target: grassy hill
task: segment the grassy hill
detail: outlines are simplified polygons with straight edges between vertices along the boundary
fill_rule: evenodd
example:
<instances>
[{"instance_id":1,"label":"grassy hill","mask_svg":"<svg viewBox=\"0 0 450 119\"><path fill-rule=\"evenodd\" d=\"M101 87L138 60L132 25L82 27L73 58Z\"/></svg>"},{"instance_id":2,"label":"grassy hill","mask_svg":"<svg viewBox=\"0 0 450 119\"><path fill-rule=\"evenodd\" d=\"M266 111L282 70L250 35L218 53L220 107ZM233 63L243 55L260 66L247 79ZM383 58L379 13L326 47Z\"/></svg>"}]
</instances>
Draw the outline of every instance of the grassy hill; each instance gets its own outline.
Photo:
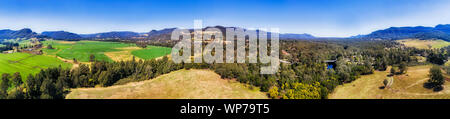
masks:
<instances>
[{"instance_id":1,"label":"grassy hill","mask_svg":"<svg viewBox=\"0 0 450 119\"><path fill-rule=\"evenodd\" d=\"M373 74L363 76L355 81L354 82L338 86L333 93L329 95L329 99L446 99L450 98L450 83L445 83L444 90L438 92L434 92L430 89L423 88L423 84L428 80L428 73L431 66L429 65L424 66L419 66L409 67L407 73L402 75L398 75L394 76L394 80L390 88L382 89L384 79L389 79L387 76L390 70L384 71L377 71Z\"/></svg>"},{"instance_id":2,"label":"grassy hill","mask_svg":"<svg viewBox=\"0 0 450 119\"><path fill-rule=\"evenodd\" d=\"M429 49L440 48L445 47L450 45L450 42L449 42L442 40L427 40L411 39L405 39L403 40L398 40L397 42L404 44L406 46L411 47L415 47L421 49Z\"/></svg>"},{"instance_id":3,"label":"grassy hill","mask_svg":"<svg viewBox=\"0 0 450 119\"><path fill-rule=\"evenodd\" d=\"M69 63L66 63L58 59L58 58L40 55L34 55L26 53L13 53L11 54L0 54L0 66L1 66L0 70L0 74L7 73L8 73L12 74L16 72L20 72L22 76L24 81L28 75L29 74L34 74L40 71L40 69L51 67L57 67L61 65L64 68L69 68L73 65Z\"/></svg>"},{"instance_id":4,"label":"grassy hill","mask_svg":"<svg viewBox=\"0 0 450 119\"><path fill-rule=\"evenodd\" d=\"M160 76L154 79L140 82L129 83L124 85L120 85L103 88L89 88L71 89L72 92L67 95L66 98L71 99L255 99L264 99L268 98L265 93L260 92L258 88L249 89L247 86L236 81L221 79L219 75L209 70L181 70Z\"/></svg>"}]
</instances>

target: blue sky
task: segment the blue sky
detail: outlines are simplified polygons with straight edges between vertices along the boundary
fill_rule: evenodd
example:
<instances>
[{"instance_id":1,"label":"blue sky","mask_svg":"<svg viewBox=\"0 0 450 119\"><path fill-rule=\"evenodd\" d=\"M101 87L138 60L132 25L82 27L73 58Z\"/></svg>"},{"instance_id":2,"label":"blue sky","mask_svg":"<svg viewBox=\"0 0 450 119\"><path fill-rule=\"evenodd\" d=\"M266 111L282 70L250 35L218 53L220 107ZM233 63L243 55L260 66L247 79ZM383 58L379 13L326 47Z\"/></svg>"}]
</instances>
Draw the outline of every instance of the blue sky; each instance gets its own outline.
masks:
<instances>
[{"instance_id":1,"label":"blue sky","mask_svg":"<svg viewBox=\"0 0 450 119\"><path fill-rule=\"evenodd\" d=\"M153 29L157 29L177 27L182 28L193 28L193 20L203 20L203 26L213 26L218 25L251 28L279 28L281 33L309 33L316 36L337 37L344 37L369 33L375 30L387 28L393 26L433 26L439 24L450 24L450 1L446 0L0 0L0 29L13 29L30 28L36 32L62 30L78 33L91 33L113 31L124 31L147 32Z\"/></svg>"}]
</instances>

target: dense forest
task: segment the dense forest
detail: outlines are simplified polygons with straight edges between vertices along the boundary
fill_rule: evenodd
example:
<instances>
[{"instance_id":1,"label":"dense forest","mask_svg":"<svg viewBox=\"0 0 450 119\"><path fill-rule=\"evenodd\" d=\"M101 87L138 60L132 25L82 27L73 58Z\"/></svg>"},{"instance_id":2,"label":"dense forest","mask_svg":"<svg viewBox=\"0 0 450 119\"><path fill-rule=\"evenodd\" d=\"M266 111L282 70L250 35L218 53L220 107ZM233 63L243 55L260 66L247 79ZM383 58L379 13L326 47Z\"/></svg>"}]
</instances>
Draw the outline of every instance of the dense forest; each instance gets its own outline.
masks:
<instances>
[{"instance_id":1,"label":"dense forest","mask_svg":"<svg viewBox=\"0 0 450 119\"><path fill-rule=\"evenodd\" d=\"M0 42L0 44L5 45L1 47L0 48L0 52L11 50L13 50L13 48L19 46L19 44L17 43L4 42Z\"/></svg>"}]
</instances>

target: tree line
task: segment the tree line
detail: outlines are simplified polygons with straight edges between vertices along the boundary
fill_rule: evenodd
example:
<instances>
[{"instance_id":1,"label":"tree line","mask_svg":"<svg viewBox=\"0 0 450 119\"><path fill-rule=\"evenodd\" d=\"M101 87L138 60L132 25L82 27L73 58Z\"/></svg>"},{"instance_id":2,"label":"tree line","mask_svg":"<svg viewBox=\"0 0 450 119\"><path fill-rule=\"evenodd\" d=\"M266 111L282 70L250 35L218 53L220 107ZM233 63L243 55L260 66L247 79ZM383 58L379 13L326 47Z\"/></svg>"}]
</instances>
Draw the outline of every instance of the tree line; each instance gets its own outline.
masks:
<instances>
[{"instance_id":1,"label":"tree line","mask_svg":"<svg viewBox=\"0 0 450 119\"><path fill-rule=\"evenodd\" d=\"M20 45L17 43L3 42L0 44L5 45L5 46L0 47L0 52L11 50L13 50L14 47L18 47Z\"/></svg>"}]
</instances>

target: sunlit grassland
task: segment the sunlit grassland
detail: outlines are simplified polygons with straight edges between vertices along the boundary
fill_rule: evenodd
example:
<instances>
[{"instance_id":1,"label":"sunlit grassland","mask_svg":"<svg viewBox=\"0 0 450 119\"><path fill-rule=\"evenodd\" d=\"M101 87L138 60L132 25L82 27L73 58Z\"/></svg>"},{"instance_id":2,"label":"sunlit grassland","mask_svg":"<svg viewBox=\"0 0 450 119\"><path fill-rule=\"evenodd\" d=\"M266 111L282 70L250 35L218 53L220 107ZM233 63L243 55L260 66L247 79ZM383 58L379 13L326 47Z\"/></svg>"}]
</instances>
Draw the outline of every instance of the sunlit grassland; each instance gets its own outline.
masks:
<instances>
[{"instance_id":1,"label":"sunlit grassland","mask_svg":"<svg viewBox=\"0 0 450 119\"><path fill-rule=\"evenodd\" d=\"M73 43L75 44L69 43L64 43L57 41L48 41L44 43L47 47L50 43L54 49L46 49L43 51L50 55L55 55L65 59L75 59L82 62L89 62L91 54L95 56L95 60L102 61L107 61L109 62L114 61L103 53L108 52L121 51L116 48L119 48L135 46L135 44L124 43L112 42L90 41L80 41Z\"/></svg>"},{"instance_id":2,"label":"sunlit grassland","mask_svg":"<svg viewBox=\"0 0 450 119\"><path fill-rule=\"evenodd\" d=\"M406 39L404 40L398 40L397 42L404 44L406 46L411 47L415 47L421 49L429 49L440 48L445 47L450 45L450 42L449 42L442 40L427 40L411 39Z\"/></svg>"},{"instance_id":3,"label":"sunlit grassland","mask_svg":"<svg viewBox=\"0 0 450 119\"><path fill-rule=\"evenodd\" d=\"M193 70L195 69L188 70L182 69L184 70L175 71L168 74L162 75L156 78L145 81L128 83L128 84L114 86L102 88L86 88L72 89L70 93L65 97L69 99L266 99L268 98L265 93L259 91L259 88L255 87L252 89L247 86L246 85L233 80L228 80L222 79L219 75L212 71L208 70Z\"/></svg>"},{"instance_id":4,"label":"sunlit grassland","mask_svg":"<svg viewBox=\"0 0 450 119\"><path fill-rule=\"evenodd\" d=\"M147 48L139 50L132 51L131 53L135 56L139 57L139 58L147 60L148 59L152 59L164 56L170 54L172 50L171 48L158 46L148 46Z\"/></svg>"},{"instance_id":5,"label":"sunlit grassland","mask_svg":"<svg viewBox=\"0 0 450 119\"><path fill-rule=\"evenodd\" d=\"M375 73L370 75L365 75L351 83L341 85L336 88L333 93L329 95L329 98L334 99L446 99L450 98L450 83L445 83L444 88L445 89L439 92L434 92L430 89L424 88L423 85L425 82L429 80L428 74L431 67L431 65L425 65L419 66L409 67L406 74L399 75L393 76L394 80L393 84L390 88L382 89L384 79L388 79L387 75L388 75L390 70L384 71L375 71Z\"/></svg>"},{"instance_id":6,"label":"sunlit grassland","mask_svg":"<svg viewBox=\"0 0 450 119\"><path fill-rule=\"evenodd\" d=\"M51 67L56 67L60 66L64 68L69 68L73 65L72 64L63 62L57 58L48 56L40 55L34 55L26 53L14 53L10 54L0 54L0 74L7 73L11 74L11 75L17 72L20 72L22 76L24 81L25 81L28 74L34 74L38 73L41 69L43 69Z\"/></svg>"},{"instance_id":7,"label":"sunlit grassland","mask_svg":"<svg viewBox=\"0 0 450 119\"><path fill-rule=\"evenodd\" d=\"M65 59L71 60L75 59L82 62L88 62L91 54L94 55L96 60L101 61L109 61L107 62L116 61L122 61L131 60L133 56L136 56L136 59L142 59L146 60L161 57L170 54L172 48L157 46L152 46L150 45L146 48L138 48L135 44L129 43L111 42L95 41L76 41L72 42L66 41L43 41L44 48L43 49L44 53L48 55L53 55L58 56ZM52 45L53 49L47 49L48 45Z\"/></svg>"}]
</instances>

